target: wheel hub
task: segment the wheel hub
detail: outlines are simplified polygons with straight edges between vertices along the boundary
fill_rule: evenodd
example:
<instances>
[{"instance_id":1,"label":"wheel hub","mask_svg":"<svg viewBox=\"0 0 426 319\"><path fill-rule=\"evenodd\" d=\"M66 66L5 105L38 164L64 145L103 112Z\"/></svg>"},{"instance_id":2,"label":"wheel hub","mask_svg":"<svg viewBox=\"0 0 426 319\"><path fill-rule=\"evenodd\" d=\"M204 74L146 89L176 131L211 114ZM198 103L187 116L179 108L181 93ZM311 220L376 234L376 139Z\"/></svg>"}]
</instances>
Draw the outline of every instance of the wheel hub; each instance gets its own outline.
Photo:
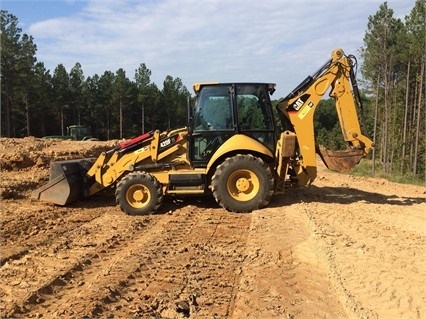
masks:
<instances>
[{"instance_id":1,"label":"wheel hub","mask_svg":"<svg viewBox=\"0 0 426 319\"><path fill-rule=\"evenodd\" d=\"M237 169L230 175L227 181L227 187L229 195L234 199L240 201L248 201L252 199L256 196L259 191L259 180L255 173L250 170L246 169Z\"/></svg>"},{"instance_id":2,"label":"wheel hub","mask_svg":"<svg viewBox=\"0 0 426 319\"><path fill-rule=\"evenodd\" d=\"M135 201L139 202L143 200L144 196L143 192L141 191L143 190L137 190L133 193L133 197L134 201Z\"/></svg>"},{"instance_id":3,"label":"wheel hub","mask_svg":"<svg viewBox=\"0 0 426 319\"><path fill-rule=\"evenodd\" d=\"M149 204L149 202L151 198L149 191L144 185L136 184L137 185L133 185L128 189L127 196L127 201L132 207L139 208L143 207Z\"/></svg>"},{"instance_id":4,"label":"wheel hub","mask_svg":"<svg viewBox=\"0 0 426 319\"><path fill-rule=\"evenodd\" d=\"M250 183L248 179L246 178L239 178L236 183L237 190L240 192L245 192L249 189L250 185Z\"/></svg>"}]
</instances>

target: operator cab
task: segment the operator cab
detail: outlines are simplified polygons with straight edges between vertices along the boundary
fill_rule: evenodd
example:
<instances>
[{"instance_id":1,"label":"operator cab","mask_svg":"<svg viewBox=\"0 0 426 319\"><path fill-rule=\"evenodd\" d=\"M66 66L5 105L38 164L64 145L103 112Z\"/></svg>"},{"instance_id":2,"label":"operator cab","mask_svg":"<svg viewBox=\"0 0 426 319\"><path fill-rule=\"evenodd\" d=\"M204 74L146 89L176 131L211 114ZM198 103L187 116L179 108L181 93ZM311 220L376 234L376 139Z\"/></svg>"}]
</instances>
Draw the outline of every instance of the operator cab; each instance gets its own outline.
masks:
<instances>
[{"instance_id":1,"label":"operator cab","mask_svg":"<svg viewBox=\"0 0 426 319\"><path fill-rule=\"evenodd\" d=\"M270 97L275 90L275 84L261 83L203 83L201 84L194 84L194 90L197 97L192 119L190 125L191 129L190 156L192 162L195 167L201 167L205 166L211 157L220 146L228 139L235 134L245 134L257 140L266 146L272 151L274 151L276 140L274 121Z\"/></svg>"}]
</instances>

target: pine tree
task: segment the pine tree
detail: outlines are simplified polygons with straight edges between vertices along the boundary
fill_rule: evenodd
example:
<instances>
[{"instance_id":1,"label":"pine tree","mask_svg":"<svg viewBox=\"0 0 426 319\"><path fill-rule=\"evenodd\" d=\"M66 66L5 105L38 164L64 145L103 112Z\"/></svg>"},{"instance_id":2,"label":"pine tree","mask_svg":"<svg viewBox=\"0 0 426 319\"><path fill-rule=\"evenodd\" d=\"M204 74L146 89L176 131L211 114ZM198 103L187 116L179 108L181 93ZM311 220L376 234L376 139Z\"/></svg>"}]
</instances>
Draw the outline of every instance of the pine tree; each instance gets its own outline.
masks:
<instances>
[{"instance_id":1,"label":"pine tree","mask_svg":"<svg viewBox=\"0 0 426 319\"><path fill-rule=\"evenodd\" d=\"M4 10L1 10L1 100L2 104L1 119L2 129L1 134L10 137L28 135L32 132L30 126L31 104L30 97L33 71L36 61L35 55L37 48L33 41L33 37L26 34L22 34L22 29L18 27L18 18Z\"/></svg>"},{"instance_id":2,"label":"pine tree","mask_svg":"<svg viewBox=\"0 0 426 319\"><path fill-rule=\"evenodd\" d=\"M378 134L372 137L380 152L379 156L384 168L385 172L389 173L392 171L393 153L393 133L395 129L394 117L392 116L397 113L398 104L395 100L395 85L400 79L401 73L396 71L400 66L397 53L401 48L398 43L403 27L401 20L393 18L393 10L388 7L387 2L379 6L379 10L376 14L368 18L367 30L364 39L364 46L361 51L364 62L362 70L365 79L374 87L372 90L377 95L377 101L375 114L381 117L376 119L379 126L375 130ZM373 172L376 155L374 151L373 156Z\"/></svg>"}]
</instances>

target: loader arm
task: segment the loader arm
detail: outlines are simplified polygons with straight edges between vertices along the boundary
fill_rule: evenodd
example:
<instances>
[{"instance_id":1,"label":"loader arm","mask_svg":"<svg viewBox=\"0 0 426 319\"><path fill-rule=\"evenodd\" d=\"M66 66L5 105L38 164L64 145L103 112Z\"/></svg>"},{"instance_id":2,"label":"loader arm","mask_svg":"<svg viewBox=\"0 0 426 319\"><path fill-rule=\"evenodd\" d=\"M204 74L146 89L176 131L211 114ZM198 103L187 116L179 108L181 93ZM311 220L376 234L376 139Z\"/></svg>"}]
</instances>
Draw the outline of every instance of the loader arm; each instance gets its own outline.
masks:
<instances>
[{"instance_id":1,"label":"loader arm","mask_svg":"<svg viewBox=\"0 0 426 319\"><path fill-rule=\"evenodd\" d=\"M172 167L179 165L189 165L185 158L179 155L186 153L186 140L187 128L183 128L161 133L157 130L151 133L145 134L128 142L122 143L120 149L114 151L111 157L108 158L105 153L101 154L91 168L87 173L88 178L94 178L95 182L91 186L89 190L89 195L92 195L100 190L109 186L121 178L124 173L134 170L145 165L145 169L150 169L161 168L168 165ZM174 155L172 159L164 162L164 159L173 154Z\"/></svg>"},{"instance_id":2,"label":"loader arm","mask_svg":"<svg viewBox=\"0 0 426 319\"><path fill-rule=\"evenodd\" d=\"M96 158L51 162L51 168L49 182L31 193L32 198L49 202L60 205L64 205L90 196L114 184L126 174L135 170L146 170L163 172L156 175L160 182L167 183L167 170L190 165L185 156L187 147L186 143L187 127L174 130L165 132L153 131L121 143L117 147L102 153Z\"/></svg>"},{"instance_id":3,"label":"loader arm","mask_svg":"<svg viewBox=\"0 0 426 319\"><path fill-rule=\"evenodd\" d=\"M318 152L326 165L330 169L340 171L346 171L356 165L371 149L374 145L370 139L362 134L357 112L362 107L353 68L352 58L345 55L341 49L337 49L332 52L331 59L324 64L314 75L308 77L285 98L277 106L284 116L284 120L287 124L285 129L295 133L298 142L294 154L297 158L293 167L297 176L298 184L310 184L315 178L317 173L316 162L316 152ZM334 99L340 125L344 139L348 144L348 150L335 152L316 147L314 133L314 112L320 101L329 90L329 96ZM281 141L290 135L283 131Z\"/></svg>"}]
</instances>

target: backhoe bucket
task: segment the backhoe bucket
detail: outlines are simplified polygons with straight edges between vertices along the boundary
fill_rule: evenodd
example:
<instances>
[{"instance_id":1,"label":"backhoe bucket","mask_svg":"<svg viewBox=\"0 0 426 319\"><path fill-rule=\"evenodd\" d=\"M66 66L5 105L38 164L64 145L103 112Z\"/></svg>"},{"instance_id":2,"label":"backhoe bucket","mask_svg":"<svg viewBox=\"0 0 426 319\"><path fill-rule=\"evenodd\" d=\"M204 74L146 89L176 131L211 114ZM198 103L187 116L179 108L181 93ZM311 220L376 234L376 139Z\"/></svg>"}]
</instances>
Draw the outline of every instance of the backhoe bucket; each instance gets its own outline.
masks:
<instances>
[{"instance_id":1,"label":"backhoe bucket","mask_svg":"<svg viewBox=\"0 0 426 319\"><path fill-rule=\"evenodd\" d=\"M365 155L365 153L362 149L344 150L336 151L328 150L322 146L317 147L317 152L328 169L339 172L346 172L350 170L357 165L360 161Z\"/></svg>"},{"instance_id":2,"label":"backhoe bucket","mask_svg":"<svg viewBox=\"0 0 426 319\"><path fill-rule=\"evenodd\" d=\"M40 200L63 206L88 196L87 192L88 188L88 179L85 175L96 159L79 159L77 160L57 161L51 163L49 183L32 192L31 198Z\"/></svg>"}]
</instances>

